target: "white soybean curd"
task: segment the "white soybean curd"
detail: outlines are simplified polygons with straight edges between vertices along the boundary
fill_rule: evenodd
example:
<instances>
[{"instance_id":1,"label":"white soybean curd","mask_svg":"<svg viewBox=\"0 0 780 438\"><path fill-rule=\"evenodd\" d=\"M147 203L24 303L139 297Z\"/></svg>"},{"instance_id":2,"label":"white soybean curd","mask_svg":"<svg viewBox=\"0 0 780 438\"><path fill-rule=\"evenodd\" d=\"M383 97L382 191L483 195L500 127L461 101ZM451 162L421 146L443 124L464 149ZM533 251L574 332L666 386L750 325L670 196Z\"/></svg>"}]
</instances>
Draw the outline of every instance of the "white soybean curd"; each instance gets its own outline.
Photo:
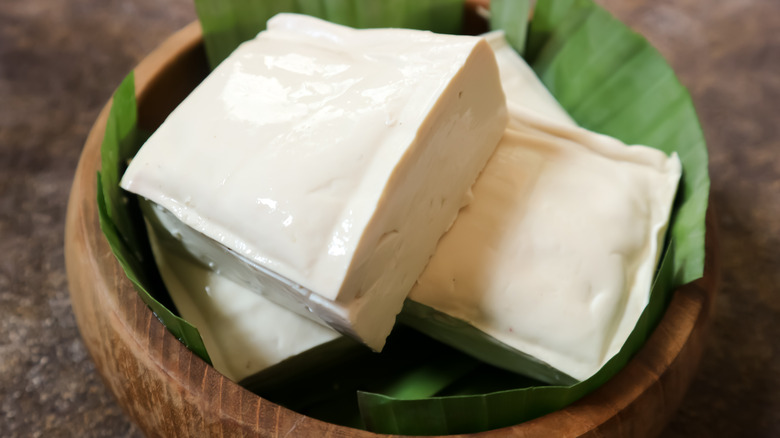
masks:
<instances>
[{"instance_id":1,"label":"white soybean curd","mask_svg":"<svg viewBox=\"0 0 780 438\"><path fill-rule=\"evenodd\" d=\"M613 139L578 129L521 58L508 45L499 32L486 35L495 51L512 118L503 139L473 189L474 199L439 243L436 253L410 295L402 319L433 336L502 367L516 369L546 381L568 383L589 377L620 349L645 306L680 173L679 160L647 147L624 145ZM163 269L163 277L184 317L196 321L215 365L220 371L242 369L239 379L295 353L337 335L298 316L282 322L271 314L264 318L251 317L248 306L275 306L187 260L179 260L175 271ZM279 351L275 341L248 336L239 345L229 340L238 330L247 333L275 331L297 334L288 340L299 345L293 350ZM196 295L201 307L221 317L196 319L197 310L179 303ZM195 279L185 288L178 287L175 277ZM230 305L238 299L247 306Z\"/></svg>"},{"instance_id":2,"label":"white soybean curd","mask_svg":"<svg viewBox=\"0 0 780 438\"><path fill-rule=\"evenodd\" d=\"M231 380L238 381L305 351L340 337L337 332L276 304L216 272L181 255L158 241L154 227L147 227L156 261L167 289L182 317L198 328L214 367Z\"/></svg>"},{"instance_id":3,"label":"white soybean curd","mask_svg":"<svg viewBox=\"0 0 780 438\"><path fill-rule=\"evenodd\" d=\"M507 123L506 103L493 51L483 38L398 29L357 30L301 15L280 14L270 20L267 29L235 50L179 105L139 151L122 179L122 187L156 203L211 241L212 250L195 255L208 264L224 258L234 279L278 303L363 342L375 350L381 350L408 293L434 251L438 239L451 226L470 189L500 140Z\"/></svg>"},{"instance_id":4,"label":"white soybean curd","mask_svg":"<svg viewBox=\"0 0 780 438\"><path fill-rule=\"evenodd\" d=\"M401 320L432 336L494 364L552 382L570 383L590 377L620 350L648 302L650 289L681 172L678 158L647 147L626 145L612 138L551 122L523 108L510 105L510 124L496 152L473 188L473 202L462 210L455 224L439 243L437 251L410 294Z\"/></svg>"},{"instance_id":5,"label":"white soybean curd","mask_svg":"<svg viewBox=\"0 0 780 438\"><path fill-rule=\"evenodd\" d=\"M681 172L679 158L645 146L628 146L612 138L578 128L524 61L513 51L499 31L485 35L495 50L510 111L510 123L500 145L472 190L474 201L460 212L456 222L440 241L436 252L410 294L400 320L440 340L495 365L553 383L569 384L590 377L620 350L646 306Z\"/></svg>"}]
</instances>

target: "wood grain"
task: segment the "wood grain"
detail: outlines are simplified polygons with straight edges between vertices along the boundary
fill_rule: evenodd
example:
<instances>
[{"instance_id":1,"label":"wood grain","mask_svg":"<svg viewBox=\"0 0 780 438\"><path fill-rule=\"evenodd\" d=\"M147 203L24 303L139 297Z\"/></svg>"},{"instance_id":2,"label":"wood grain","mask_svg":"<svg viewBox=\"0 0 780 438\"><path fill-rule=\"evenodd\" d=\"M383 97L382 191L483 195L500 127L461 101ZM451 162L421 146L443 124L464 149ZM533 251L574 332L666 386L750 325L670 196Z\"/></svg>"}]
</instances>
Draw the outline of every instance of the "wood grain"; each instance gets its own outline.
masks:
<instances>
[{"instance_id":1,"label":"wood grain","mask_svg":"<svg viewBox=\"0 0 780 438\"><path fill-rule=\"evenodd\" d=\"M227 379L191 353L162 326L140 299L113 256L99 228L95 201L96 195L95 177L100 161L99 151L110 102L100 114L88 138L80 159L69 201L66 228L66 263L73 307L81 334L104 381L129 415L148 436L281 436L368 437L376 434L336 426L303 416L255 396ZM706 277L676 291L667 313L647 344L625 369L603 387L564 410L509 428L477 434L483 437L514 436L522 437L561 436L653 436L658 435L678 406L698 365L718 279L714 214L710 209L708 217ZM141 125L148 128L158 125L167 113L203 76L205 67L199 24L193 23L173 36L136 67L136 85Z\"/></svg>"}]
</instances>

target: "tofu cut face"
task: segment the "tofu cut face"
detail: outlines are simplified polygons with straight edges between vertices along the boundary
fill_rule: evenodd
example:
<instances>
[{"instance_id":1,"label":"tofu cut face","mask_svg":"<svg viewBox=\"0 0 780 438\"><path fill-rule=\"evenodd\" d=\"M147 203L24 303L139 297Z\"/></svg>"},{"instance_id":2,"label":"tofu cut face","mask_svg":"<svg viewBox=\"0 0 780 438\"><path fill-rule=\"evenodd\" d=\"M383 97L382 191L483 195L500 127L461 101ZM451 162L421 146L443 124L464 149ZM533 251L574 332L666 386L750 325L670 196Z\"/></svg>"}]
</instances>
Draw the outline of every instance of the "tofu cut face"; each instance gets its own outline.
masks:
<instances>
[{"instance_id":1,"label":"tofu cut face","mask_svg":"<svg viewBox=\"0 0 780 438\"><path fill-rule=\"evenodd\" d=\"M122 179L122 187L153 202L208 239L211 250L195 255L202 261L234 272L231 277L270 299L380 350L408 293L434 251L438 238L451 226L469 190L498 143L507 122L506 106L493 51L484 39L396 29L356 30L304 16L282 14L269 21L267 30L240 46L175 110L140 150Z\"/></svg>"}]
</instances>

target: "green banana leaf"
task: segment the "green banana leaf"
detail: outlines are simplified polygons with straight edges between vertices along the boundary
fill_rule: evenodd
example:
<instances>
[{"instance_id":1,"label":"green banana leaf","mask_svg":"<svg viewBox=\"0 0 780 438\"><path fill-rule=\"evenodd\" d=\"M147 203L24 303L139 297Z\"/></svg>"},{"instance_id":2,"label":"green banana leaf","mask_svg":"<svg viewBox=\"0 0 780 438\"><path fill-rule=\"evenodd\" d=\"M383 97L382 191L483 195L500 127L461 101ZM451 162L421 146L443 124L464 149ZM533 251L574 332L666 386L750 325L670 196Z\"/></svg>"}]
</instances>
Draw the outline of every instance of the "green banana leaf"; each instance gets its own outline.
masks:
<instances>
[{"instance_id":1,"label":"green banana leaf","mask_svg":"<svg viewBox=\"0 0 780 438\"><path fill-rule=\"evenodd\" d=\"M515 46L516 51L526 50L528 61L551 92L579 124L592 130L614 136L629 144L647 144L669 153L677 151L683 164L684 174L676 201L670 234L675 249L665 255L652 290L650 303L622 350L590 379L572 386L531 387L479 395L440 397L417 400L399 400L380 394L360 393L359 400L365 423L370 430L386 433L413 434L440 434L473 432L516 424L562 408L592 391L617 373L641 347L661 317L670 293L675 287L700 278L703 273L705 218L709 189L706 145L688 93L663 59L647 42L590 0L548 1L539 1L531 24L526 48ZM493 0L494 13L503 11L512 0ZM505 16L491 23L512 23L511 19ZM525 20L526 14L518 10L514 20Z\"/></svg>"},{"instance_id":2,"label":"green banana leaf","mask_svg":"<svg viewBox=\"0 0 780 438\"><path fill-rule=\"evenodd\" d=\"M296 376L302 381L348 382L349 391L333 391L333 384L312 395L310 386L283 386L287 391L279 391L293 403L309 403L299 410L318 418L382 432L413 434L438 434L472 432L514 424L566 406L605 382L627 363L656 325L675 286L700 277L703 269L704 216L709 186L706 149L689 96L661 57L643 40L589 0L539 0L525 45L528 1L493 0L492 27L505 29L516 50L526 50L527 58L550 90L582 126L613 135L628 143L641 143L680 153L685 172L671 231L674 245L669 244L653 286L651 302L623 350L592 378L575 386L542 386L528 379L474 363L473 359L453 351L446 361L423 360L392 375L379 386L376 377L349 375L350 367L333 367L325 377L313 367ZM214 67L241 42L256 35L269 17L280 11L303 12L355 27L378 27L387 26L428 28L441 32L458 33L462 20L462 0L195 0L209 60ZM115 254L142 297L160 319L189 348L208 361L208 357L196 329L177 317L150 256L144 228L133 197L126 200L117 185L127 160L133 156L139 145L131 74L116 93L113 109L103 153L103 170L98 179L101 224ZM375 356L388 368L410 355ZM355 415L357 403L362 419ZM353 391L360 390L356 401Z\"/></svg>"},{"instance_id":3,"label":"green banana leaf","mask_svg":"<svg viewBox=\"0 0 780 438\"><path fill-rule=\"evenodd\" d=\"M474 371L480 365L479 361L406 327L397 327L390 336L382 353L377 354L345 337L338 338L286 360L240 382L242 386L259 395L298 412L322 420L352 427L364 428L356 396L357 391L371 391L389 395L400 400L426 398L435 395L449 387L451 383Z\"/></svg>"},{"instance_id":4,"label":"green banana leaf","mask_svg":"<svg viewBox=\"0 0 780 438\"><path fill-rule=\"evenodd\" d=\"M134 80L132 71L123 81L114 94L101 149L101 170L97 176L97 201L100 226L114 255L146 305L150 307L158 319L186 346L206 362L212 364L197 329L175 314L176 309L163 283L153 257L137 198L126 193L119 187L119 182L126 168L126 164L137 152L146 136L137 128L137 113Z\"/></svg>"},{"instance_id":5,"label":"green banana leaf","mask_svg":"<svg viewBox=\"0 0 780 438\"><path fill-rule=\"evenodd\" d=\"M535 382L508 378L504 386L495 381L501 376L493 374L495 371L469 375L455 381L451 384L462 388L457 390L443 391L434 397L414 399L403 399L375 392L358 392L358 401L362 416L367 429L375 432L410 435L439 435L472 433L514 425L562 409L596 389L618 373L645 342L661 318L674 288L674 245L670 244L664 255L651 291L651 300L622 349L597 373L587 380L571 386L550 386L534 385Z\"/></svg>"},{"instance_id":6,"label":"green banana leaf","mask_svg":"<svg viewBox=\"0 0 780 438\"><path fill-rule=\"evenodd\" d=\"M491 1L491 7L490 26L492 30L499 29L504 31L506 39L519 54L523 56L525 48L528 26L528 19L522 19L518 20L517 17L528 17L531 7L530 0L522 0L500 1Z\"/></svg>"},{"instance_id":7,"label":"green banana leaf","mask_svg":"<svg viewBox=\"0 0 780 438\"><path fill-rule=\"evenodd\" d=\"M202 25L206 50L210 65L214 68L231 53L241 43L256 36L260 31L264 30L268 19L281 12L293 12L315 16L332 22L359 28L394 27L431 30L440 33L457 33L461 31L463 16L463 0L272 0L195 0L196 10Z\"/></svg>"},{"instance_id":8,"label":"green banana leaf","mask_svg":"<svg viewBox=\"0 0 780 438\"><path fill-rule=\"evenodd\" d=\"M702 277L704 268L705 216L709 195L708 156L704 136L689 94L660 54L640 35L635 33L591 0L548 0L538 2L530 27L526 59L550 91L575 120L585 128L618 138L627 144L642 144L658 148L667 153L678 152L684 171L676 202L670 233L677 245L675 256L675 286L688 283ZM495 3L503 3L512 0L500 0Z\"/></svg>"}]
</instances>

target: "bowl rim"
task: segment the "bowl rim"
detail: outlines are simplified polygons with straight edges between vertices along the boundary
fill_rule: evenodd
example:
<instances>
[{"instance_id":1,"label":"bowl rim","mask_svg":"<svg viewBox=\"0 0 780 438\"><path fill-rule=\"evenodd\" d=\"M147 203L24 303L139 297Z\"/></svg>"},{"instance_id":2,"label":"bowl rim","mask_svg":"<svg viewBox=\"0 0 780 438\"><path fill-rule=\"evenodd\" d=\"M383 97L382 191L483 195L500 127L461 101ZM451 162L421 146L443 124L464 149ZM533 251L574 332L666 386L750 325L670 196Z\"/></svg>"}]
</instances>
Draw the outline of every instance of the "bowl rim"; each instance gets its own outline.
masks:
<instances>
[{"instance_id":1,"label":"bowl rim","mask_svg":"<svg viewBox=\"0 0 780 438\"><path fill-rule=\"evenodd\" d=\"M252 433L274 430L278 433L322 433L366 437L379 435L369 432L330 424L297 413L256 396L220 374L190 351L165 329L141 300L111 252L99 228L95 199L96 189L95 173L100 166L100 148L111 103L109 99L91 130L81 155L70 196L66 224L65 245L66 265L72 304L81 335L103 380L132 419L149 435L180 434L183 428L193 435L213 430ZM661 321L644 346L616 376L596 390L564 409L514 426L473 434L481 437L518 436L546 436L552 432L565 430L567 436L594 436L611 435L650 436L659 434L679 405L700 361L715 294L719 284L720 265L717 255L717 228L714 209L711 202L707 214L705 277L676 289ZM144 59L134 70L140 120L146 124L161 122L159 114L142 114L145 108L150 108L166 71L203 54L201 25L196 21L177 32ZM149 388L162 390L157 394L149 392Z\"/></svg>"}]
</instances>

